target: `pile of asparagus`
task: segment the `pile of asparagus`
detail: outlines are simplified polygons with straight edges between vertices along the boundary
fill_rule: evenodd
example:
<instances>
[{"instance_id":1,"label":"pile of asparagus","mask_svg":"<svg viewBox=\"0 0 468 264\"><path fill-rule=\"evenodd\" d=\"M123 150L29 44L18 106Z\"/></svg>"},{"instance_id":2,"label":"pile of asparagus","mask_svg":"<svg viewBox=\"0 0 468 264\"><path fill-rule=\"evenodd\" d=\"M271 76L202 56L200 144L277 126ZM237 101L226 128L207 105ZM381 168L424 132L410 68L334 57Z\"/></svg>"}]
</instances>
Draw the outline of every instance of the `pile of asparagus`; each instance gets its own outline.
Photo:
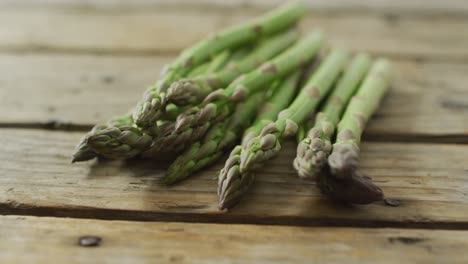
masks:
<instances>
[{"instance_id":1,"label":"pile of asparagus","mask_svg":"<svg viewBox=\"0 0 468 264\"><path fill-rule=\"evenodd\" d=\"M367 54L358 54L353 57L344 50L335 48L323 53L324 38L321 32L316 31L301 37L296 26L307 10L302 2L294 2L279 8L259 18L228 29L212 36L183 51L175 60L164 69L158 82L147 90L141 100L130 113L111 120L106 124L96 126L82 138L73 155L73 162L84 161L99 157L111 159L129 159L137 156L155 158L171 155L175 157L162 181L167 184L174 184L221 159L227 151L231 152L218 176L219 209L225 209L234 206L251 186L257 169L280 152L282 141L297 134L299 141L294 166L302 178L315 181L322 192L330 197L349 203L366 204L383 198L383 193L370 179L357 173L360 139L366 123L375 111L391 80L391 64L384 59L378 59L373 63ZM306 70L312 63L316 65L310 75Z\"/></svg>"}]
</instances>

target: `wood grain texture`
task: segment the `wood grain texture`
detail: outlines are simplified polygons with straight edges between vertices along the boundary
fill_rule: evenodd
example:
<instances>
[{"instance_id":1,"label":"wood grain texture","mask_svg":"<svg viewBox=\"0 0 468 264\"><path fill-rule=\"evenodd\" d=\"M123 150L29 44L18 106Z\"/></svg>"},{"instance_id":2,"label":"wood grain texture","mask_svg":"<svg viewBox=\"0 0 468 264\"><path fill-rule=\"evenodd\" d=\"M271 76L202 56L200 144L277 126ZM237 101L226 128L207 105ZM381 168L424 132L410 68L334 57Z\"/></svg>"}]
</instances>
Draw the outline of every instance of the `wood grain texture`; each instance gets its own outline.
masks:
<instances>
[{"instance_id":1,"label":"wood grain texture","mask_svg":"<svg viewBox=\"0 0 468 264\"><path fill-rule=\"evenodd\" d=\"M215 8L229 10L236 8L270 8L282 4L284 0L239 0L235 1L215 0L135 0L131 1L121 0L102 0L98 1L88 0L4 0L0 2L0 6L28 8L32 7L45 7L49 8L53 7L90 8L123 9L174 8ZM326 11L327 12L373 12L407 14L411 15L420 14L461 14L463 15L468 13L468 2L461 0L396 0L388 1L366 0L305 0L311 9L318 12Z\"/></svg>"},{"instance_id":2,"label":"wood grain texture","mask_svg":"<svg viewBox=\"0 0 468 264\"><path fill-rule=\"evenodd\" d=\"M0 55L0 126L55 126L59 121L63 128L68 126L89 127L96 123L104 121L118 114L123 114L134 106L146 88L156 80L160 70L173 57L153 56L144 57L130 56L53 55ZM380 138L395 136L400 140L408 139L417 140L434 137L454 137L451 142L468 142L468 90L466 86L468 66L464 64L437 62L420 62L408 60L395 60L395 67L399 74L392 88L366 131L367 137Z\"/></svg>"},{"instance_id":3,"label":"wood grain texture","mask_svg":"<svg viewBox=\"0 0 468 264\"><path fill-rule=\"evenodd\" d=\"M363 207L346 207L333 204L319 194L314 185L300 180L292 169L291 162L295 155L295 145L291 142L286 144L280 156L259 172L255 186L239 206L228 212L218 212L216 204L216 172L221 168L219 163L181 184L168 188L159 184L159 180L167 163L159 161L99 162L91 162L73 165L69 163L69 156L81 133L4 129L0 131L0 144L3 150L0 155L0 208L3 213L82 217L112 219L229 222L313 225L394 226L408 226L450 228L468 228L467 198L468 184L468 149L462 145L398 144L386 143L364 143L362 151L361 171L375 180L383 189L388 197L400 199L403 204L399 207L389 207L379 203Z\"/></svg>"},{"instance_id":4,"label":"wood grain texture","mask_svg":"<svg viewBox=\"0 0 468 264\"><path fill-rule=\"evenodd\" d=\"M2 263L129 263L257 263L336 263L423 263L427 264L434 263L467 263L468 257L465 253L468 247L468 231L443 231L388 229L327 228L208 224L153 223L45 218L9 216L1 216L0 221L1 248L0 259ZM102 239L98 247L86 248L78 246L78 238L86 235L94 235Z\"/></svg>"},{"instance_id":5,"label":"wood grain texture","mask_svg":"<svg viewBox=\"0 0 468 264\"><path fill-rule=\"evenodd\" d=\"M209 34L263 13L246 8L232 10L228 14L215 10L198 10L186 9L164 10L116 10L112 11L99 9L13 9L5 8L0 10L0 51L25 51L114 53L156 53L160 54L175 53L201 39ZM414 17L388 16L369 13L357 15L345 13L335 15L312 13L301 24L305 32L317 28L323 29L332 45L337 46L345 46L349 49L393 56L427 57L441 59L453 59L468 58L468 17Z\"/></svg>"}]
</instances>

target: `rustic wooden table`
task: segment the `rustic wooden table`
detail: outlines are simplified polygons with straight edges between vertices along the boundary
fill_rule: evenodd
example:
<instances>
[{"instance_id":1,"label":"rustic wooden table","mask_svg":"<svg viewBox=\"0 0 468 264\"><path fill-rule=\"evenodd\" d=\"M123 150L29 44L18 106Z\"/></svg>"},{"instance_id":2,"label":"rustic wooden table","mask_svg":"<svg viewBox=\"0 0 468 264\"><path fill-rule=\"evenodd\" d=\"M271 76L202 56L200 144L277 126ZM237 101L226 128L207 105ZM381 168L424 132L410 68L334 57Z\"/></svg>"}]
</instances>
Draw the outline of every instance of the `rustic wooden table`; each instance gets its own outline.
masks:
<instances>
[{"instance_id":1,"label":"rustic wooden table","mask_svg":"<svg viewBox=\"0 0 468 264\"><path fill-rule=\"evenodd\" d=\"M209 33L258 14L283 1L239 1L205 0L151 1L1 0L0 8L0 215L0 263L112 263L133 261L159 263L468 263L468 5L468 0L397 0L391 1L353 0L311 1L311 13L302 24L304 31L322 27L331 43L390 57L399 71L399 76L379 111L370 122L363 145L361 170L382 186L387 196L402 201L399 207L386 206L383 202L361 207L338 206L323 198L312 184L299 180L290 166L296 146L290 142L281 155L262 171L255 186L239 206L228 212L219 212L216 207L216 182L213 178L220 163L177 186L167 188L158 184L158 178L163 174L164 164L147 161L70 163L70 154L84 131L96 123L128 110L138 100L146 86L156 80L162 66L180 51ZM88 248L78 246L78 237L90 234L102 238L98 247Z\"/></svg>"}]
</instances>

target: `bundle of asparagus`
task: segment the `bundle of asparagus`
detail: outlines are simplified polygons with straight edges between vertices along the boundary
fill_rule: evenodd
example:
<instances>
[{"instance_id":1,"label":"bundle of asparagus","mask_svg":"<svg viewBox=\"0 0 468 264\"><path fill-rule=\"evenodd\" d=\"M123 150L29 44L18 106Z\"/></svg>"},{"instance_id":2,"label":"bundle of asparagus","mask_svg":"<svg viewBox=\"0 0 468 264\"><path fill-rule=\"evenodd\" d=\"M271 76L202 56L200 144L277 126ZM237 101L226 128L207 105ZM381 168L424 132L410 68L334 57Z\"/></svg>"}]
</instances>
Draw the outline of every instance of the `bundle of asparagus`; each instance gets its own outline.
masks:
<instances>
[{"instance_id":1,"label":"bundle of asparagus","mask_svg":"<svg viewBox=\"0 0 468 264\"><path fill-rule=\"evenodd\" d=\"M145 153L146 156L152 156L161 151L181 151L184 147L177 148L173 147L161 148L162 144L170 140L172 144L177 144L180 139L190 139L195 141L205 134L209 126L191 137L179 133L183 127L180 122L175 122L167 112L168 107L172 106L172 110L176 112L193 113L193 109L188 112L186 108L177 105L193 104L197 107L197 103L208 93L212 90L225 88L233 80L242 74L252 71L258 64L262 64L277 56L297 39L298 35L293 28L306 12L306 5L301 2L293 2L254 20L230 28L201 41L192 47L184 51L169 65L165 67L158 82L147 90L143 98L137 105L131 119L126 115L105 125L99 125L92 129L80 142L73 155L72 161L84 161L99 156L114 159L126 159ZM287 64L285 71L272 78L258 78L255 92L274 80L291 71L314 54L318 48L318 43L310 47L301 46L289 49L286 56L296 54L294 63ZM182 84L182 88L176 88L179 84L173 83L184 78L190 78L202 85L195 87L191 85ZM240 53L248 47L256 44L256 46L242 58L228 58L230 53ZM168 88L173 87L169 102L167 96ZM299 56L302 52L306 53L304 57ZM284 62L285 56L279 62ZM173 134L179 135L174 139ZM311 44L302 42L306 45ZM177 103L172 105L168 103Z\"/></svg>"},{"instance_id":2,"label":"bundle of asparagus","mask_svg":"<svg viewBox=\"0 0 468 264\"><path fill-rule=\"evenodd\" d=\"M358 163L360 138L366 123L376 109L390 82L391 76L391 66L385 59L379 59L372 67L369 55L359 54L348 64L349 53L341 49L332 49L296 95L302 69L312 61L320 51L324 41L321 32L314 32L301 38L295 26L305 13L306 7L302 2L293 2L256 19L228 29L204 40L184 51L171 63L165 67L158 82L147 90L142 99L130 113L96 126L84 136L73 153L72 162L84 161L99 157L114 159L128 159L138 156L154 158L169 153L177 155L162 180L166 184L176 183L220 159L226 151L233 149L218 177L218 200L220 209L230 208L238 202L254 181L255 170L281 152L281 143L285 138L296 134L299 126L306 127L310 130L301 134L296 157L293 164L301 178L315 180L323 193L333 198L352 203L368 203L382 198L383 193L369 178L359 175L356 171ZM314 123L303 124L317 109L324 98L323 106L315 117ZM243 133L241 145L233 147ZM333 143L335 131L337 135Z\"/></svg>"},{"instance_id":3,"label":"bundle of asparagus","mask_svg":"<svg viewBox=\"0 0 468 264\"><path fill-rule=\"evenodd\" d=\"M326 57L324 61L318 69L306 83L301 92L293 102L291 106L279 113L277 120L264 126L258 126L250 131L243 140L243 146L234 149L224 167L220 173L218 183L219 207L223 209L231 206L240 199L240 196L245 193L250 185L252 176L254 168L258 168L278 154L281 149L281 141L283 137L294 135L298 127L315 108L327 92L344 67L348 57L347 52L340 50L336 50Z\"/></svg>"}]
</instances>

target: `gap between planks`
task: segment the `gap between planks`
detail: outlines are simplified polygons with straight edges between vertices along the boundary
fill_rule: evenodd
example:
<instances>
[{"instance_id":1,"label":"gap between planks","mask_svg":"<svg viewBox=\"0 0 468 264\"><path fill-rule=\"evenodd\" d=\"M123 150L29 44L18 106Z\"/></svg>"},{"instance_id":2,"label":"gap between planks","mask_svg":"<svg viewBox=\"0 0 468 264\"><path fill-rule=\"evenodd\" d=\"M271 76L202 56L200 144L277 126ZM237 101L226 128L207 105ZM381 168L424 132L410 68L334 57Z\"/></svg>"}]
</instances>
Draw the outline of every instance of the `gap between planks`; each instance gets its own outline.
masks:
<instances>
[{"instance_id":1,"label":"gap between planks","mask_svg":"<svg viewBox=\"0 0 468 264\"><path fill-rule=\"evenodd\" d=\"M408 135L389 132L391 133L368 134L364 133L362 141L370 142L406 143L413 144L427 143L438 144L468 144L468 135L464 134L437 135L417 134ZM91 129L94 125L85 125L63 122L56 120L52 120L43 123L39 122L35 123L0 123L0 129L33 129L51 131L76 132L83 132L83 135Z\"/></svg>"},{"instance_id":2,"label":"gap between planks","mask_svg":"<svg viewBox=\"0 0 468 264\"><path fill-rule=\"evenodd\" d=\"M468 222L433 221L433 222L416 222L387 221L368 219L344 219L322 218L306 219L299 217L287 217L279 219L275 217L254 218L246 216L221 214L215 216L203 213L177 213L149 212L126 210L114 210L76 207L72 208L40 207L34 207L13 202L5 204L0 203L0 216L25 216L46 217L100 220L143 222L199 223L208 224L240 224L259 225L282 226L311 227L361 228L389 228L412 229L441 230L468 230ZM330 205L338 208L343 205ZM324 204L329 202L324 199ZM344 205L344 208L350 208Z\"/></svg>"}]
</instances>

